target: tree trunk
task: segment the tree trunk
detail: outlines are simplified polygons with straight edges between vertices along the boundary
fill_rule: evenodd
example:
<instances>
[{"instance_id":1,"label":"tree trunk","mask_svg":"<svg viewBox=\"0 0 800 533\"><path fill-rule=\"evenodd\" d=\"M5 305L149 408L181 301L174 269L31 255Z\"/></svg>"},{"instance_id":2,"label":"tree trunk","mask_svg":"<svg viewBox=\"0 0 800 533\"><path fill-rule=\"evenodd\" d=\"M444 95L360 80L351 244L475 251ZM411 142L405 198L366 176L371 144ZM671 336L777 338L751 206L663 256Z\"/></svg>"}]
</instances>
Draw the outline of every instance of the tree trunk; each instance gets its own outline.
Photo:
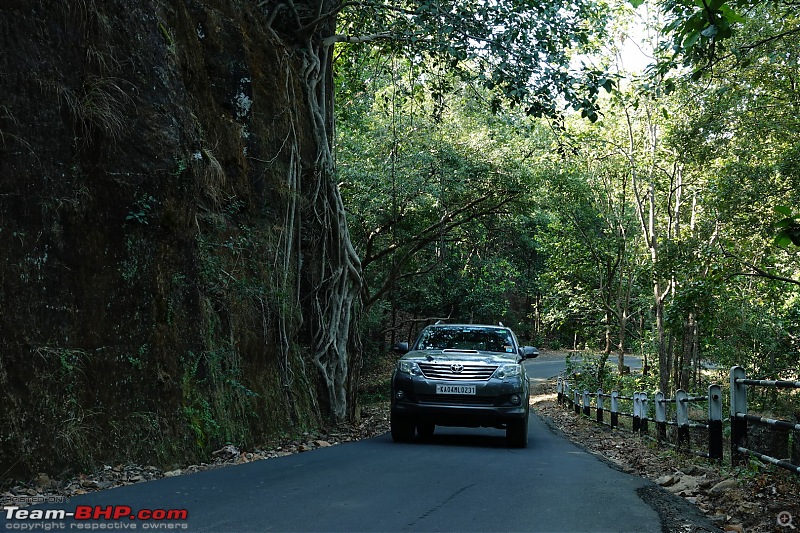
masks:
<instances>
[{"instance_id":1,"label":"tree trunk","mask_svg":"<svg viewBox=\"0 0 800 533\"><path fill-rule=\"evenodd\" d=\"M624 352L625 346L628 317L626 312L622 312L620 317L617 349L618 357L618 369L621 374L625 372L625 356Z\"/></svg>"},{"instance_id":2,"label":"tree trunk","mask_svg":"<svg viewBox=\"0 0 800 533\"><path fill-rule=\"evenodd\" d=\"M357 301L361 286L361 265L350 239L343 202L334 177L334 161L332 153L333 123L332 47L313 42L310 37L299 52L303 54L304 64L302 84L314 136L314 159L303 161L301 182L299 189L303 199L301 257L303 328L306 338L311 339L311 360L319 372L321 405L324 413L333 421L341 421L355 414L355 387L360 351L356 328L358 312ZM333 30L335 22L331 20L329 31Z\"/></svg>"},{"instance_id":3,"label":"tree trunk","mask_svg":"<svg viewBox=\"0 0 800 533\"><path fill-rule=\"evenodd\" d=\"M671 359L667 345L666 336L664 325L664 304L663 300L660 296L660 287L657 282L654 286L654 291L656 296L655 309L655 327L659 366L659 384L660 390L666 394L669 394L670 388L670 381Z\"/></svg>"}]
</instances>

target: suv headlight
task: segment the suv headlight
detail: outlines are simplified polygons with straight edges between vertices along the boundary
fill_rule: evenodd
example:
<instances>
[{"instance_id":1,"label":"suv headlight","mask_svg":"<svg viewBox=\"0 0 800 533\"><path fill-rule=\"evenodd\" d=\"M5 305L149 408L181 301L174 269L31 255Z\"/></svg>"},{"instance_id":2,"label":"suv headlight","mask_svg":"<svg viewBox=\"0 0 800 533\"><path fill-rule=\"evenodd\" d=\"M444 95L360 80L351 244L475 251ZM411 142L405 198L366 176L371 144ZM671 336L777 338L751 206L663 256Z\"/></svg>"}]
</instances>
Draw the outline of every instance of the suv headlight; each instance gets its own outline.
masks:
<instances>
[{"instance_id":1,"label":"suv headlight","mask_svg":"<svg viewBox=\"0 0 800 533\"><path fill-rule=\"evenodd\" d=\"M400 360L397 367L399 372L412 375L420 375L422 374L420 369L416 362L403 360Z\"/></svg>"},{"instance_id":2,"label":"suv headlight","mask_svg":"<svg viewBox=\"0 0 800 533\"><path fill-rule=\"evenodd\" d=\"M494 376L500 379L504 379L521 375L521 371L522 367L518 364L504 364L499 367L495 372Z\"/></svg>"}]
</instances>

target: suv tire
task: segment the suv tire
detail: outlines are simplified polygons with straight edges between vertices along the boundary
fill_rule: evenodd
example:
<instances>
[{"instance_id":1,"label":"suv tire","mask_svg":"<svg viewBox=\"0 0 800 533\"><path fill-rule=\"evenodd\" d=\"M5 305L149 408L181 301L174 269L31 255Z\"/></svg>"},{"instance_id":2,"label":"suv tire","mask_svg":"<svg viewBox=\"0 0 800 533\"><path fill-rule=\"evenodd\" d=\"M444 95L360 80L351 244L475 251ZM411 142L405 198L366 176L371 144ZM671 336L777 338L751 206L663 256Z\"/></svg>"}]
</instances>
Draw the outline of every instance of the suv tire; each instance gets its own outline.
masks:
<instances>
[{"instance_id":1,"label":"suv tire","mask_svg":"<svg viewBox=\"0 0 800 533\"><path fill-rule=\"evenodd\" d=\"M433 436L435 429L435 424L431 422L423 422L417 424L416 429L418 434L420 438L425 439L429 439Z\"/></svg>"},{"instance_id":2,"label":"suv tire","mask_svg":"<svg viewBox=\"0 0 800 533\"><path fill-rule=\"evenodd\" d=\"M392 413L390 419L391 435L394 442L411 442L414 437L416 426L414 421L405 417Z\"/></svg>"},{"instance_id":3,"label":"suv tire","mask_svg":"<svg viewBox=\"0 0 800 533\"><path fill-rule=\"evenodd\" d=\"M506 438L509 446L516 448L526 448L528 443L528 415L524 419L511 421L507 424L506 433Z\"/></svg>"}]
</instances>

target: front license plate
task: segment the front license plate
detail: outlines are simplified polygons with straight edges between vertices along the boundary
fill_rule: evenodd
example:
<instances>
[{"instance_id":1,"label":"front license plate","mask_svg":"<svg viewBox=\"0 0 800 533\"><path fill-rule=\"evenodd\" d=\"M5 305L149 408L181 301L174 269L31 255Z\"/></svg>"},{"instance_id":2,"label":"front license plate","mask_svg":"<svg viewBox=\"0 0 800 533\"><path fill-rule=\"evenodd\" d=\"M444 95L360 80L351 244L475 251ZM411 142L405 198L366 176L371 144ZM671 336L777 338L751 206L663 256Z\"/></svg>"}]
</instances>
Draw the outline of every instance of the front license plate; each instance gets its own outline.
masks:
<instances>
[{"instance_id":1,"label":"front license plate","mask_svg":"<svg viewBox=\"0 0 800 533\"><path fill-rule=\"evenodd\" d=\"M436 384L436 394L472 395L476 395L476 385L452 385Z\"/></svg>"}]
</instances>

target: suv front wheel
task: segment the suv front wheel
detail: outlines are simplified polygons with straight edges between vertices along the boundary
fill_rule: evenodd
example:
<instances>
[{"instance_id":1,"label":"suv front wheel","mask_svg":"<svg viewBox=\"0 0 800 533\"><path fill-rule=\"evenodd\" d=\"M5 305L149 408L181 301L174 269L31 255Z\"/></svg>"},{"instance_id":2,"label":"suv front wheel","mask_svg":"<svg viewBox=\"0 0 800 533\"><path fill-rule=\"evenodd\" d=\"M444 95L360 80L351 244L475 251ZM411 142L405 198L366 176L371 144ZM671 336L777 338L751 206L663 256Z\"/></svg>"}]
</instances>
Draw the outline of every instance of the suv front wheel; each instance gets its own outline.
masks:
<instances>
[{"instance_id":1,"label":"suv front wheel","mask_svg":"<svg viewBox=\"0 0 800 533\"><path fill-rule=\"evenodd\" d=\"M528 416L525 416L525 418L508 422L506 430L506 438L509 446L516 448L526 448L528 443Z\"/></svg>"},{"instance_id":2,"label":"suv front wheel","mask_svg":"<svg viewBox=\"0 0 800 533\"><path fill-rule=\"evenodd\" d=\"M417 424L416 429L418 434L420 438L425 439L430 439L433 435L435 431L435 424L431 422L422 422Z\"/></svg>"},{"instance_id":3,"label":"suv front wheel","mask_svg":"<svg viewBox=\"0 0 800 533\"><path fill-rule=\"evenodd\" d=\"M394 442L411 442L415 436L416 424L412 419L398 415L392 412L390 416L390 421L391 435Z\"/></svg>"}]
</instances>

